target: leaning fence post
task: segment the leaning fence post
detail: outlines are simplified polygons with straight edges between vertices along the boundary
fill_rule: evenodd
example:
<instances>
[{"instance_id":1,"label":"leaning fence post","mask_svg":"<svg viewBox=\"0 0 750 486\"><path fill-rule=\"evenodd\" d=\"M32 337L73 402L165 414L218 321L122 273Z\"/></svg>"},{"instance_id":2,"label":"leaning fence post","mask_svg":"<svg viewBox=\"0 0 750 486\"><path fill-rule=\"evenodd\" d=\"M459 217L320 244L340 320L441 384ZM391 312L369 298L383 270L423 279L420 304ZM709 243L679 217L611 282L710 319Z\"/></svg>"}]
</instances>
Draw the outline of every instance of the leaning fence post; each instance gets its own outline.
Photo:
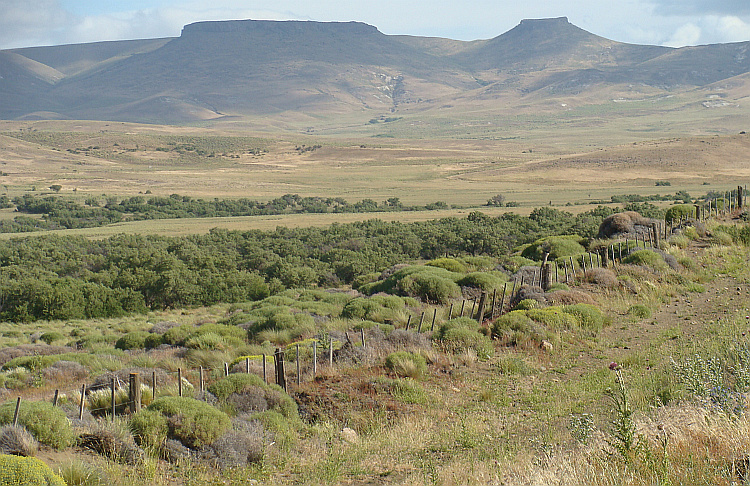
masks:
<instances>
[{"instance_id":1,"label":"leaning fence post","mask_svg":"<svg viewBox=\"0 0 750 486\"><path fill-rule=\"evenodd\" d=\"M460 313L459 317L463 317L463 314L466 301L464 298L462 301L460 312Z\"/></svg>"},{"instance_id":2,"label":"leaning fence post","mask_svg":"<svg viewBox=\"0 0 750 486\"><path fill-rule=\"evenodd\" d=\"M454 303L452 303L450 304L448 320L452 319L452 313L454 305Z\"/></svg>"},{"instance_id":3,"label":"leaning fence post","mask_svg":"<svg viewBox=\"0 0 750 486\"><path fill-rule=\"evenodd\" d=\"M433 331L434 329L436 319L437 309L436 307L434 310L431 327L430 326L430 331Z\"/></svg>"},{"instance_id":4,"label":"leaning fence post","mask_svg":"<svg viewBox=\"0 0 750 486\"><path fill-rule=\"evenodd\" d=\"M420 316L417 333L421 333L423 323L425 312L423 311Z\"/></svg>"},{"instance_id":5,"label":"leaning fence post","mask_svg":"<svg viewBox=\"0 0 750 486\"><path fill-rule=\"evenodd\" d=\"M405 330L407 331L409 330L412 316L410 314L407 319L406 327Z\"/></svg>"},{"instance_id":6,"label":"leaning fence post","mask_svg":"<svg viewBox=\"0 0 750 486\"><path fill-rule=\"evenodd\" d=\"M79 420L83 420L83 415L85 400L86 385L84 384L83 383L81 390L81 396L79 404Z\"/></svg>"}]
</instances>

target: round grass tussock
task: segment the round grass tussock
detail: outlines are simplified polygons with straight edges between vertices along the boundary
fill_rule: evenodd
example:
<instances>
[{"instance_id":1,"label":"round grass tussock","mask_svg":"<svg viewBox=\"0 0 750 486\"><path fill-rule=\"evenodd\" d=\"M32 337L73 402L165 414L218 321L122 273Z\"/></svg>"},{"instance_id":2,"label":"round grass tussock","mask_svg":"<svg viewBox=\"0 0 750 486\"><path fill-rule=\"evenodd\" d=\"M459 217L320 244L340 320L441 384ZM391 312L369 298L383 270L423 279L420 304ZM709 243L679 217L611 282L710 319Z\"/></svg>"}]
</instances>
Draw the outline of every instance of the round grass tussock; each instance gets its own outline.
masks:
<instances>
[{"instance_id":1,"label":"round grass tussock","mask_svg":"<svg viewBox=\"0 0 750 486\"><path fill-rule=\"evenodd\" d=\"M629 307L627 313L629 315L641 319L645 319L650 318L652 314L650 309L646 305L640 304L634 304Z\"/></svg>"},{"instance_id":2,"label":"round grass tussock","mask_svg":"<svg viewBox=\"0 0 750 486\"><path fill-rule=\"evenodd\" d=\"M424 356L406 351L397 351L388 355L385 360L384 366L386 369L399 376L417 379L423 375L427 369L427 365Z\"/></svg>"},{"instance_id":3,"label":"round grass tussock","mask_svg":"<svg viewBox=\"0 0 750 486\"><path fill-rule=\"evenodd\" d=\"M240 392L248 386L253 386L264 387L266 386L262 379L258 375L243 373L233 373L213 383L208 387L208 391L214 395L220 400L224 401L228 399L231 394Z\"/></svg>"},{"instance_id":4,"label":"round grass tussock","mask_svg":"<svg viewBox=\"0 0 750 486\"><path fill-rule=\"evenodd\" d=\"M673 221L678 220L682 218L694 218L696 210L694 205L684 204L678 204L670 207L666 210L665 217L665 221Z\"/></svg>"},{"instance_id":5,"label":"round grass tussock","mask_svg":"<svg viewBox=\"0 0 750 486\"><path fill-rule=\"evenodd\" d=\"M61 408L55 407L50 402L42 402L22 401L19 410L18 423L23 426L41 443L60 450L70 447L75 441L75 436L70 422ZM16 405L15 400L0 405L0 424L12 424Z\"/></svg>"},{"instance_id":6,"label":"round grass tussock","mask_svg":"<svg viewBox=\"0 0 750 486\"><path fill-rule=\"evenodd\" d=\"M525 311L520 311L514 310L500 317L493 323L492 330L492 336L503 341L505 344L515 346L530 342L538 343L547 338L547 333L542 329L531 319L527 316Z\"/></svg>"},{"instance_id":7,"label":"round grass tussock","mask_svg":"<svg viewBox=\"0 0 750 486\"><path fill-rule=\"evenodd\" d=\"M198 448L209 445L228 430L231 424L229 417L224 413L206 403L191 398L170 396L157 398L148 406L147 410L159 412L168 418L169 430L169 437L178 440L187 447Z\"/></svg>"},{"instance_id":8,"label":"round grass tussock","mask_svg":"<svg viewBox=\"0 0 750 486\"><path fill-rule=\"evenodd\" d=\"M581 328L595 334L601 331L605 324L605 316L597 307L587 304L575 304L573 305L566 305L561 308L563 312L573 315L578 321Z\"/></svg>"},{"instance_id":9,"label":"round grass tussock","mask_svg":"<svg viewBox=\"0 0 750 486\"><path fill-rule=\"evenodd\" d=\"M65 481L61 477L54 473L50 467L40 460L32 457L24 457L4 454L0 456L0 483L4 486L66 486Z\"/></svg>"},{"instance_id":10,"label":"round grass tussock","mask_svg":"<svg viewBox=\"0 0 750 486\"><path fill-rule=\"evenodd\" d=\"M562 308L556 306L542 309L530 309L525 312L529 318L544 325L548 328L554 330L560 330L565 329L570 330L578 327L579 323L575 316L569 313L563 312Z\"/></svg>"},{"instance_id":11,"label":"round grass tussock","mask_svg":"<svg viewBox=\"0 0 750 486\"><path fill-rule=\"evenodd\" d=\"M623 259L623 263L634 265L638 265L645 266L657 271L664 271L668 270L669 266L660 254L650 250L636 250Z\"/></svg>"},{"instance_id":12,"label":"round grass tussock","mask_svg":"<svg viewBox=\"0 0 750 486\"><path fill-rule=\"evenodd\" d=\"M539 308L541 304L537 300L529 298L528 299L524 299L517 303L513 310L521 311Z\"/></svg>"},{"instance_id":13,"label":"round grass tussock","mask_svg":"<svg viewBox=\"0 0 750 486\"><path fill-rule=\"evenodd\" d=\"M562 235L558 236L552 236L540 239L536 241L524 249L521 255L526 258L536 261L542 261L545 253L549 253L549 259L552 260L563 257L574 256L586 252L585 247L581 244L582 238L577 235Z\"/></svg>"},{"instance_id":14,"label":"round grass tussock","mask_svg":"<svg viewBox=\"0 0 750 486\"><path fill-rule=\"evenodd\" d=\"M487 359L491 357L494 351L494 347L489 337L477 331L464 327L456 327L445 330L441 333L441 337L438 341L443 349L454 354L463 353L467 351L473 351L479 359Z\"/></svg>"}]
</instances>

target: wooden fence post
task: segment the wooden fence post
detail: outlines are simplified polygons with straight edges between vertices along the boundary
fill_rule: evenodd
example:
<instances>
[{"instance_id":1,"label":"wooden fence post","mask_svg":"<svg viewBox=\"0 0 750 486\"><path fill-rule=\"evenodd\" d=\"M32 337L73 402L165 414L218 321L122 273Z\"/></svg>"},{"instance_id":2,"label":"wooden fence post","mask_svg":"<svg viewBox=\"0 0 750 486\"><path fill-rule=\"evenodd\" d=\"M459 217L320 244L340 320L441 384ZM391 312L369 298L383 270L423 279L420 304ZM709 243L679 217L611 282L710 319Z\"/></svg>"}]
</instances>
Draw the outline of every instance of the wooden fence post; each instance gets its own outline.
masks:
<instances>
[{"instance_id":1,"label":"wooden fence post","mask_svg":"<svg viewBox=\"0 0 750 486\"><path fill-rule=\"evenodd\" d=\"M434 329L435 324L436 320L437 308L434 309L434 310L430 331L433 331Z\"/></svg>"},{"instance_id":2,"label":"wooden fence post","mask_svg":"<svg viewBox=\"0 0 750 486\"><path fill-rule=\"evenodd\" d=\"M478 311L476 315L476 320L481 324L484 320L484 315L487 298L487 291L482 291L480 298L478 307Z\"/></svg>"},{"instance_id":3,"label":"wooden fence post","mask_svg":"<svg viewBox=\"0 0 750 486\"><path fill-rule=\"evenodd\" d=\"M496 288L493 288L492 302L491 307L490 319L494 319L496 302Z\"/></svg>"},{"instance_id":4,"label":"wooden fence post","mask_svg":"<svg viewBox=\"0 0 750 486\"><path fill-rule=\"evenodd\" d=\"M110 384L111 386L111 410L112 420L114 421L116 413L116 394L115 390L116 382L114 375L113 377L112 375Z\"/></svg>"},{"instance_id":5,"label":"wooden fence post","mask_svg":"<svg viewBox=\"0 0 750 486\"><path fill-rule=\"evenodd\" d=\"M502 314L504 307L505 294L506 295L507 282L503 284L503 290L502 294L501 299L499 310L499 315L503 315Z\"/></svg>"},{"instance_id":6,"label":"wooden fence post","mask_svg":"<svg viewBox=\"0 0 750 486\"><path fill-rule=\"evenodd\" d=\"M448 320L452 319L452 313L454 305L454 303L451 303L450 306Z\"/></svg>"},{"instance_id":7,"label":"wooden fence post","mask_svg":"<svg viewBox=\"0 0 750 486\"><path fill-rule=\"evenodd\" d=\"M263 377L264 383L268 384L267 372L266 355L264 354L262 354L262 358L263 362L262 366L263 372Z\"/></svg>"},{"instance_id":8,"label":"wooden fence post","mask_svg":"<svg viewBox=\"0 0 750 486\"><path fill-rule=\"evenodd\" d=\"M741 210L744 204L744 199L743 188L740 184L737 189L737 208Z\"/></svg>"},{"instance_id":9,"label":"wooden fence post","mask_svg":"<svg viewBox=\"0 0 750 486\"><path fill-rule=\"evenodd\" d=\"M317 375L317 342L315 339L312 344L313 354L313 379L314 381Z\"/></svg>"},{"instance_id":10,"label":"wooden fence post","mask_svg":"<svg viewBox=\"0 0 750 486\"><path fill-rule=\"evenodd\" d=\"M301 384L301 373L300 352L300 347L298 342L296 345L296 358L297 380L297 385L300 386Z\"/></svg>"},{"instance_id":11,"label":"wooden fence post","mask_svg":"<svg viewBox=\"0 0 750 486\"><path fill-rule=\"evenodd\" d=\"M152 399L156 399L157 385L156 371L154 369L152 372Z\"/></svg>"},{"instance_id":12,"label":"wooden fence post","mask_svg":"<svg viewBox=\"0 0 750 486\"><path fill-rule=\"evenodd\" d=\"M141 407L141 388L140 373L130 373L129 378L129 399L131 407L131 413L136 413L140 411Z\"/></svg>"},{"instance_id":13,"label":"wooden fence post","mask_svg":"<svg viewBox=\"0 0 750 486\"><path fill-rule=\"evenodd\" d=\"M329 366L332 367L333 367L333 338L330 338L329 355Z\"/></svg>"},{"instance_id":14,"label":"wooden fence post","mask_svg":"<svg viewBox=\"0 0 750 486\"><path fill-rule=\"evenodd\" d=\"M52 403L53 407L57 406L58 399L59 395L59 389L56 389L54 394Z\"/></svg>"},{"instance_id":15,"label":"wooden fence post","mask_svg":"<svg viewBox=\"0 0 750 486\"><path fill-rule=\"evenodd\" d=\"M277 348L274 356L275 358L276 382L282 389L287 390L285 373L284 364L284 356L283 351L279 348Z\"/></svg>"},{"instance_id":16,"label":"wooden fence post","mask_svg":"<svg viewBox=\"0 0 750 486\"><path fill-rule=\"evenodd\" d=\"M83 420L83 414L84 410L85 398L86 386L87 385L83 384L81 390L81 396L79 404L79 420Z\"/></svg>"},{"instance_id":17,"label":"wooden fence post","mask_svg":"<svg viewBox=\"0 0 750 486\"><path fill-rule=\"evenodd\" d=\"M422 329L423 322L425 314L425 312L423 311L420 316L417 333L421 333Z\"/></svg>"},{"instance_id":18,"label":"wooden fence post","mask_svg":"<svg viewBox=\"0 0 750 486\"><path fill-rule=\"evenodd\" d=\"M245 362L245 368L246 374L249 374L250 372L250 358L248 357L246 357Z\"/></svg>"},{"instance_id":19,"label":"wooden fence post","mask_svg":"<svg viewBox=\"0 0 750 486\"><path fill-rule=\"evenodd\" d=\"M181 368L178 368L178 396L182 397L183 395L182 373L182 372Z\"/></svg>"},{"instance_id":20,"label":"wooden fence post","mask_svg":"<svg viewBox=\"0 0 750 486\"><path fill-rule=\"evenodd\" d=\"M463 317L463 314L466 301L464 298L462 301L461 310L460 308L460 313L459 317Z\"/></svg>"},{"instance_id":21,"label":"wooden fence post","mask_svg":"<svg viewBox=\"0 0 750 486\"><path fill-rule=\"evenodd\" d=\"M199 365L199 390L202 398L204 391L204 378L203 367Z\"/></svg>"},{"instance_id":22,"label":"wooden fence post","mask_svg":"<svg viewBox=\"0 0 750 486\"><path fill-rule=\"evenodd\" d=\"M407 319L406 329L404 330L408 331L409 330L412 316L410 314Z\"/></svg>"},{"instance_id":23,"label":"wooden fence post","mask_svg":"<svg viewBox=\"0 0 750 486\"><path fill-rule=\"evenodd\" d=\"M20 409L21 398L20 395L17 399L13 418L13 426L18 426L18 421Z\"/></svg>"}]
</instances>

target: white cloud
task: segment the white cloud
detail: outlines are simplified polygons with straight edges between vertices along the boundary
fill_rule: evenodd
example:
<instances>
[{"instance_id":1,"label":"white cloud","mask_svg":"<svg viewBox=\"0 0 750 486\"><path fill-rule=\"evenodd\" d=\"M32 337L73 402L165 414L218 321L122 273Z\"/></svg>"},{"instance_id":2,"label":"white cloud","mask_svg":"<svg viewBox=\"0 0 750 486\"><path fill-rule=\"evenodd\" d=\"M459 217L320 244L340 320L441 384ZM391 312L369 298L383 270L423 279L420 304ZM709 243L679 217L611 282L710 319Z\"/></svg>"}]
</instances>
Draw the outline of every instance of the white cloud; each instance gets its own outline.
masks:
<instances>
[{"instance_id":1,"label":"white cloud","mask_svg":"<svg viewBox=\"0 0 750 486\"><path fill-rule=\"evenodd\" d=\"M700 42L702 35L702 29L698 26L692 23L688 23L681 26L673 33L671 37L664 45L671 47L680 47L688 45L695 45Z\"/></svg>"},{"instance_id":2,"label":"white cloud","mask_svg":"<svg viewBox=\"0 0 750 486\"><path fill-rule=\"evenodd\" d=\"M0 0L0 48L21 47L30 45L49 44L54 42L68 26L71 20L71 15L62 8L57 0Z\"/></svg>"}]
</instances>

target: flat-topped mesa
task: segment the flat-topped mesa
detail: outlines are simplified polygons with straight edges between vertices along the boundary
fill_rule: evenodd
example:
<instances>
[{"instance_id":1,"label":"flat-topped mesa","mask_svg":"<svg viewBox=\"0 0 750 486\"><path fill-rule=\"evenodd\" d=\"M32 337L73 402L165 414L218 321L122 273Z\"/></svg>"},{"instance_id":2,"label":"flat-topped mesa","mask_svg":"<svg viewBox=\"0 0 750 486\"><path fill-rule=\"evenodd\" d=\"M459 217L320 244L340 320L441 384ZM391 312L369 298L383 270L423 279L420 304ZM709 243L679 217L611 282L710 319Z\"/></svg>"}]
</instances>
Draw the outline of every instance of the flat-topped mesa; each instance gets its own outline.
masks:
<instances>
[{"instance_id":1,"label":"flat-topped mesa","mask_svg":"<svg viewBox=\"0 0 750 486\"><path fill-rule=\"evenodd\" d=\"M303 21L285 21L249 20L213 21L197 22L184 26L181 34L182 38L195 34L216 33L239 33L262 34L304 33L306 32L346 34L354 35L373 34L379 32L376 27L360 22L325 22Z\"/></svg>"},{"instance_id":2,"label":"flat-topped mesa","mask_svg":"<svg viewBox=\"0 0 750 486\"><path fill-rule=\"evenodd\" d=\"M559 17L555 18L533 19L522 19L518 26L533 27L548 27L554 25L568 24L570 23L567 17Z\"/></svg>"}]
</instances>

